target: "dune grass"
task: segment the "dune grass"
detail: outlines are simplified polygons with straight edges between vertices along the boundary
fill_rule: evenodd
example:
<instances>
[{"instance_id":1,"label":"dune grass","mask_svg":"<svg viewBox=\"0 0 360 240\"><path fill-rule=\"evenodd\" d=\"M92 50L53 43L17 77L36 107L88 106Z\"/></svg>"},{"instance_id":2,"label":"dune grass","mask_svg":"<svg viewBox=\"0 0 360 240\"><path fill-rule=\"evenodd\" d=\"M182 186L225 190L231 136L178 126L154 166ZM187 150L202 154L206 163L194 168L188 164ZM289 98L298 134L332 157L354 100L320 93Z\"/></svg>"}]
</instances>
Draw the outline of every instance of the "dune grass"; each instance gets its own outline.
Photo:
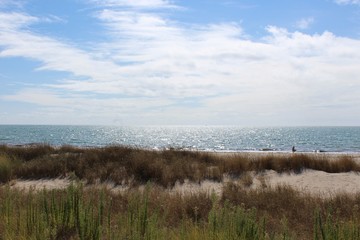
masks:
<instances>
[{"instance_id":1,"label":"dune grass","mask_svg":"<svg viewBox=\"0 0 360 240\"><path fill-rule=\"evenodd\" d=\"M231 185L227 186L222 197L218 198L215 194L201 192L188 195L171 194L154 185L148 184L144 191L130 190L121 194L116 194L105 189L93 188L84 188L81 184L71 186L64 190L23 191L6 187L0 188L0 239L203 239L354 239L360 239L360 230L359 213L360 195L353 196L341 195L328 199L322 199L303 194L287 187L247 191L244 187Z\"/></svg>"},{"instance_id":2,"label":"dune grass","mask_svg":"<svg viewBox=\"0 0 360 240\"><path fill-rule=\"evenodd\" d=\"M263 222L257 223L256 211L248 211L240 207L232 207L228 206L220 207L218 201L205 194L201 193L195 196L182 197L165 194L148 186L144 192L128 192L123 195L114 195L104 190L94 189L85 191L81 186L70 186L68 189L25 193L7 188L1 191L0 232L1 239L205 239L265 239L265 230ZM174 212L170 212L168 208L173 208ZM175 201L178 205L172 205ZM191 201L194 205L189 205ZM203 208L204 203L207 207Z\"/></svg>"},{"instance_id":3,"label":"dune grass","mask_svg":"<svg viewBox=\"0 0 360 240\"><path fill-rule=\"evenodd\" d=\"M8 157L4 155L0 155L0 182L6 182L10 180L12 172L11 163L10 159L8 159Z\"/></svg>"},{"instance_id":4,"label":"dune grass","mask_svg":"<svg viewBox=\"0 0 360 240\"><path fill-rule=\"evenodd\" d=\"M102 148L80 148L65 146L57 148L46 145L19 147L0 146L0 169L1 181L6 184L0 187L0 239L203 239L360 239L360 194L337 194L326 199L303 193L286 186L268 187L265 180L261 181L262 188L250 189L254 176L248 172L257 173L267 170L273 170L280 173L289 172L300 173L306 169L320 170L332 173L339 172L359 171L359 166L350 156L340 156L336 159L327 159L325 155L316 155L290 154L282 156L268 154L264 156L237 154L224 155L176 150L153 151L119 146L110 146ZM10 187L12 179L36 179L66 177L80 180L84 180L63 190L24 191ZM200 182L204 180L222 181L225 174L239 180L224 185L221 197L206 191L183 195L165 190L178 182L183 182L187 179L194 182ZM83 187L82 182L92 183L112 180L115 184L136 186L140 184L146 184L145 191L134 187L119 194L96 187Z\"/></svg>"},{"instance_id":5,"label":"dune grass","mask_svg":"<svg viewBox=\"0 0 360 240\"><path fill-rule=\"evenodd\" d=\"M334 160L327 159L325 155L290 154L282 156L269 154L255 158L251 155L241 154L232 154L222 155L210 153L175 150L154 151L120 146L111 146L100 148L78 148L70 146L64 146L57 148L47 145L39 145L27 147L11 147L2 145L0 149L0 155L18 162L10 167L12 173L8 180L15 178L33 179L66 177L70 175L89 183L111 181L118 185L131 184L143 184L150 181L165 187L171 187L177 182L183 183L185 179L195 182L200 182L206 179L216 181L222 181L224 176L238 177L249 171L261 172L267 170L274 170L279 173L290 172L300 173L306 169L318 170L333 173L354 171L359 173L360 167L350 156L340 156ZM4 165L3 169L9 169Z\"/></svg>"}]
</instances>

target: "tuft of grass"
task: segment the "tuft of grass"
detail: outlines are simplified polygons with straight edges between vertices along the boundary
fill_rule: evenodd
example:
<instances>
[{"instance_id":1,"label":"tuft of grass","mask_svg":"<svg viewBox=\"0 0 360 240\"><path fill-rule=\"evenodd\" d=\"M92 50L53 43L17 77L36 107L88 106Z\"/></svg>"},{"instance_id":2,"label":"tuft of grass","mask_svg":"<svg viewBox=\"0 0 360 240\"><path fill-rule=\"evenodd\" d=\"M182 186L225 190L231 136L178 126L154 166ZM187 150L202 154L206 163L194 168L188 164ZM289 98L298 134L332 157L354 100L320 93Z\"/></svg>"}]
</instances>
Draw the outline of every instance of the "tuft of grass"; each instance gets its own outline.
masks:
<instances>
[{"instance_id":1,"label":"tuft of grass","mask_svg":"<svg viewBox=\"0 0 360 240\"><path fill-rule=\"evenodd\" d=\"M1 183L8 182L10 179L11 181L12 171L12 166L10 159L5 155L0 155L0 181Z\"/></svg>"},{"instance_id":2,"label":"tuft of grass","mask_svg":"<svg viewBox=\"0 0 360 240\"><path fill-rule=\"evenodd\" d=\"M255 160L251 162L251 169L255 171L273 170L279 173L290 172L300 173L306 169L310 169L322 171L332 173L336 173L353 171L360 172L360 166L355 162L351 156L340 156L335 159L330 159L323 155L318 156L314 154L313 156L306 154L296 154L280 156L270 154Z\"/></svg>"},{"instance_id":3,"label":"tuft of grass","mask_svg":"<svg viewBox=\"0 0 360 240\"><path fill-rule=\"evenodd\" d=\"M288 186L269 187L261 189L255 189L249 190L240 185L229 183L224 188L222 198L223 202L229 201L233 205L240 205L247 209L255 208L260 216L267 216L267 221L266 232L271 235L272 233L276 234L285 231L282 222L286 220L286 227L288 234L292 235L296 239L311 239L316 230L320 234L321 228L327 233L324 238L318 234L316 239L360 239L360 235L355 236L355 233L359 233L360 224L359 219L360 213L359 209L360 199L360 194L336 194L330 198L324 199L297 191ZM334 229L337 229L337 233L338 238L329 237ZM313 217L316 211L321 212L321 220L319 220L319 216ZM347 238L346 233L353 238ZM322 225L318 222L322 221Z\"/></svg>"},{"instance_id":4,"label":"tuft of grass","mask_svg":"<svg viewBox=\"0 0 360 240\"><path fill-rule=\"evenodd\" d=\"M245 172L241 177L239 180L240 184L244 186L245 187L249 188L253 183L253 177L251 173L249 172Z\"/></svg>"},{"instance_id":5,"label":"tuft of grass","mask_svg":"<svg viewBox=\"0 0 360 240\"><path fill-rule=\"evenodd\" d=\"M0 152L4 153L10 156L14 156L18 159L22 161L27 161L36 159L50 154L51 153L55 153L55 149L51 146L47 144L33 144L31 145L27 145L16 147L10 147L5 145L1 145L0 148Z\"/></svg>"},{"instance_id":6,"label":"tuft of grass","mask_svg":"<svg viewBox=\"0 0 360 240\"><path fill-rule=\"evenodd\" d=\"M337 216L330 211L323 213L317 209L314 215L314 222L313 239L318 240L323 239L321 240L332 239L360 239L360 224L358 216L352 218L348 221L345 222L340 220Z\"/></svg>"}]
</instances>

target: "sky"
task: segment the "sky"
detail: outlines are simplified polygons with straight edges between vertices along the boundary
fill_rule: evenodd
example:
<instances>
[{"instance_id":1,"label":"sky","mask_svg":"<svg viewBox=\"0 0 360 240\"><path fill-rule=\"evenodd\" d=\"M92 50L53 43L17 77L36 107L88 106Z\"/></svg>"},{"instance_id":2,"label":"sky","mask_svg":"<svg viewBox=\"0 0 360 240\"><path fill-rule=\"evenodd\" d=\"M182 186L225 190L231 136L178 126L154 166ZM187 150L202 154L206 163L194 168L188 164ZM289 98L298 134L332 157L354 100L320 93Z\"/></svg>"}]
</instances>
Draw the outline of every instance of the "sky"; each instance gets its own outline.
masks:
<instances>
[{"instance_id":1,"label":"sky","mask_svg":"<svg viewBox=\"0 0 360 240\"><path fill-rule=\"evenodd\" d=\"M0 0L0 124L130 125L226 125L249 126L360 126L360 0L252 0L36 0Z\"/></svg>"}]
</instances>

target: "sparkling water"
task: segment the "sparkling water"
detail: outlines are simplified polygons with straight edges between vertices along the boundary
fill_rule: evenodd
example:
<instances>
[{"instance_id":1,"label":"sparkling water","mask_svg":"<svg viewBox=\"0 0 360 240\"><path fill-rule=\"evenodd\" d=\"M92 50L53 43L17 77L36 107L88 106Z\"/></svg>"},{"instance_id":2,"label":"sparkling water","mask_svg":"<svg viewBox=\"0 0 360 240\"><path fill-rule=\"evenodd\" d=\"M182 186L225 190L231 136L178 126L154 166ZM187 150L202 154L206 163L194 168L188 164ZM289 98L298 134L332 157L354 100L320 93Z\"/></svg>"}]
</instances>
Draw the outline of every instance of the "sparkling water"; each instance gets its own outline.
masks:
<instances>
[{"instance_id":1,"label":"sparkling water","mask_svg":"<svg viewBox=\"0 0 360 240\"><path fill-rule=\"evenodd\" d=\"M105 146L114 144L153 149L178 148L193 150L218 151L291 151L292 146L295 146L298 151L305 152L310 152L318 150L329 152L360 152L360 127L269 127L251 128L231 126L149 126L137 127L103 126L69 126L47 125L36 126L26 125L0 125L0 144L21 145L36 143L44 143L56 146L64 145L87 146Z\"/></svg>"}]
</instances>

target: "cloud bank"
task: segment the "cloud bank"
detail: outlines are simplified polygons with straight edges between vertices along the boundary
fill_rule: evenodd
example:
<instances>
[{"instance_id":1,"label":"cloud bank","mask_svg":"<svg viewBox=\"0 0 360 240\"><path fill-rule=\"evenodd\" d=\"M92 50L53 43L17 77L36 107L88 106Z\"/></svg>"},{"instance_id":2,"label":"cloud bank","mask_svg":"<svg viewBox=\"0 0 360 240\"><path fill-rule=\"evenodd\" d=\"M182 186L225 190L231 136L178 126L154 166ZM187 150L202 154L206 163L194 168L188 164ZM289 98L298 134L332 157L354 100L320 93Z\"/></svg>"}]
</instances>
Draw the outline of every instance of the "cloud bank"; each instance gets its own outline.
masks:
<instances>
[{"instance_id":1,"label":"cloud bank","mask_svg":"<svg viewBox=\"0 0 360 240\"><path fill-rule=\"evenodd\" d=\"M360 113L360 76L357 71L360 64L360 40L340 37L328 32L310 35L297 31L293 32L276 26L266 26L267 35L254 41L237 22L228 22L198 25L178 22L171 18L171 14L164 14L165 10L181 8L171 2L162 0L138 1L90 0L89 4L96 7L89 15L99 23L106 34L107 41L96 42L91 49L83 49L81 45L38 33L31 28L35 24L45 20L41 17L31 16L23 12L0 13L0 57L19 57L34 60L41 64L36 70L66 72L68 77L36 86L25 87L14 93L1 96L2 101L23 102L38 106L37 110L27 114L38 124L43 116L48 123L129 124L217 124L250 125L329 125L339 122L352 125L351 117L356 117L356 112ZM307 29L314 18L305 18L298 22L298 29ZM359 1L336 1L355 4Z\"/></svg>"}]
</instances>

